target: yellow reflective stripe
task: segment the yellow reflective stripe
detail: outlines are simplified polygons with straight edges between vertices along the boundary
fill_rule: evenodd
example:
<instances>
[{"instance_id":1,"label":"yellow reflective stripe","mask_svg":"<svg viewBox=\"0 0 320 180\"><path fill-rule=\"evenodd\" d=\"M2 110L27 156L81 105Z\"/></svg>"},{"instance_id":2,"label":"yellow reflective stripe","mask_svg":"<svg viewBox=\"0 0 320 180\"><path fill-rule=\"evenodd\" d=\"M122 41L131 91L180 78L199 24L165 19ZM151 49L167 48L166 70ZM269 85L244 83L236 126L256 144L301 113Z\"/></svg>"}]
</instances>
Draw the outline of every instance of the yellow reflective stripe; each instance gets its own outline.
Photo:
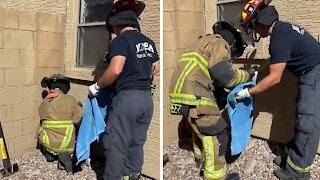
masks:
<instances>
[{"instance_id":1,"label":"yellow reflective stripe","mask_svg":"<svg viewBox=\"0 0 320 180\"><path fill-rule=\"evenodd\" d=\"M240 70L242 74L241 83L244 83L245 81L245 71L241 70Z\"/></svg>"},{"instance_id":2,"label":"yellow reflective stripe","mask_svg":"<svg viewBox=\"0 0 320 180\"><path fill-rule=\"evenodd\" d=\"M55 155L57 155L64 152L70 152L68 153L73 154L74 150L74 148L70 148L63 150L58 149L50 147L46 147L45 146L46 150Z\"/></svg>"},{"instance_id":3,"label":"yellow reflective stripe","mask_svg":"<svg viewBox=\"0 0 320 180\"><path fill-rule=\"evenodd\" d=\"M203 144L205 155L206 162L205 165L205 169L204 173L210 172L214 171L214 154L212 141L212 137L210 136L204 136L203 139Z\"/></svg>"},{"instance_id":4,"label":"yellow reflective stripe","mask_svg":"<svg viewBox=\"0 0 320 180\"><path fill-rule=\"evenodd\" d=\"M49 148L50 148L50 143L49 138L45 130L43 128L42 130L43 134L42 141L44 147Z\"/></svg>"},{"instance_id":5,"label":"yellow reflective stripe","mask_svg":"<svg viewBox=\"0 0 320 180\"><path fill-rule=\"evenodd\" d=\"M170 93L171 104L172 103L182 104L191 105L203 105L217 107L217 105L215 101L210 98L204 97L200 97L198 98L194 95L186 94L174 93Z\"/></svg>"},{"instance_id":6,"label":"yellow reflective stripe","mask_svg":"<svg viewBox=\"0 0 320 180\"><path fill-rule=\"evenodd\" d=\"M227 172L227 168L226 163L221 169L215 170L214 165L215 165L214 152L213 137L211 136L204 136L203 139L203 144L204 148L205 156L206 161L205 166L204 176L208 178L215 179L221 178L225 176Z\"/></svg>"},{"instance_id":7,"label":"yellow reflective stripe","mask_svg":"<svg viewBox=\"0 0 320 180\"><path fill-rule=\"evenodd\" d=\"M311 165L305 168L302 168L294 164L291 159L289 155L288 154L287 161L288 165L289 165L294 169L298 171L303 173L308 172L311 170Z\"/></svg>"},{"instance_id":8,"label":"yellow reflective stripe","mask_svg":"<svg viewBox=\"0 0 320 180\"><path fill-rule=\"evenodd\" d=\"M69 120L62 120L58 121L52 120L46 120L42 122L41 126L44 128L62 128L73 127L73 121Z\"/></svg>"},{"instance_id":9,"label":"yellow reflective stripe","mask_svg":"<svg viewBox=\"0 0 320 180\"><path fill-rule=\"evenodd\" d=\"M59 149L62 150L66 150L70 143L74 128L74 126L70 127L67 127L66 130L64 137Z\"/></svg>"},{"instance_id":10,"label":"yellow reflective stripe","mask_svg":"<svg viewBox=\"0 0 320 180\"><path fill-rule=\"evenodd\" d=\"M174 92L179 93L181 92L186 76L188 75L197 64L194 61L190 61L185 67L180 76L175 87Z\"/></svg>"},{"instance_id":11,"label":"yellow reflective stripe","mask_svg":"<svg viewBox=\"0 0 320 180\"><path fill-rule=\"evenodd\" d=\"M219 179L225 176L226 176L227 172L227 165L225 164L221 169L211 172L206 172L205 170L204 175L204 176L212 179Z\"/></svg>"},{"instance_id":12,"label":"yellow reflective stripe","mask_svg":"<svg viewBox=\"0 0 320 180\"><path fill-rule=\"evenodd\" d=\"M236 69L236 80L237 78L236 85L237 85L241 83L242 76L242 72L238 69Z\"/></svg>"},{"instance_id":13,"label":"yellow reflective stripe","mask_svg":"<svg viewBox=\"0 0 320 180\"><path fill-rule=\"evenodd\" d=\"M193 148L195 157L198 158L202 156L202 154L200 149L194 142L193 144Z\"/></svg>"},{"instance_id":14,"label":"yellow reflective stripe","mask_svg":"<svg viewBox=\"0 0 320 180\"><path fill-rule=\"evenodd\" d=\"M208 63L199 53L195 52L188 52L190 53L186 53L182 55L182 57L189 56L197 56L195 57L199 58L200 61L206 66L208 66Z\"/></svg>"},{"instance_id":15,"label":"yellow reflective stripe","mask_svg":"<svg viewBox=\"0 0 320 180\"><path fill-rule=\"evenodd\" d=\"M178 61L187 61L191 60L196 61L204 73L210 78L211 78L210 74L207 68L208 64L208 63L199 53L195 52L191 52L189 53L183 54L181 59Z\"/></svg>"}]
</instances>

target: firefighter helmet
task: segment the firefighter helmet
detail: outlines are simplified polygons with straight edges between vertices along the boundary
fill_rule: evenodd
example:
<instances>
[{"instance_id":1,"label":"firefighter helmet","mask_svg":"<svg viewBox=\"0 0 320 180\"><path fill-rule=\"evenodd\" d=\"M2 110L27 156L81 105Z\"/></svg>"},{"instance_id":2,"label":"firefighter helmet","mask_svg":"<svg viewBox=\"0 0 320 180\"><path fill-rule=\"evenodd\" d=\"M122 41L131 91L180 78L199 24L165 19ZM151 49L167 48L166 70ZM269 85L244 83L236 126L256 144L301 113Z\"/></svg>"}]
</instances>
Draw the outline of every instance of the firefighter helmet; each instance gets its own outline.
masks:
<instances>
[{"instance_id":1,"label":"firefighter helmet","mask_svg":"<svg viewBox=\"0 0 320 180\"><path fill-rule=\"evenodd\" d=\"M231 52L231 56L234 57L238 57L242 55L247 45L242 36L241 31L229 23L225 21L219 21L212 26L214 34L219 34L227 41L230 46Z\"/></svg>"},{"instance_id":2,"label":"firefighter helmet","mask_svg":"<svg viewBox=\"0 0 320 180\"><path fill-rule=\"evenodd\" d=\"M60 74L53 74L52 76L48 78L49 77L44 77L41 82L41 86L44 88L46 88L53 89L58 88L65 94L67 94L70 89L70 83L68 79L62 75Z\"/></svg>"},{"instance_id":3,"label":"firefighter helmet","mask_svg":"<svg viewBox=\"0 0 320 180\"><path fill-rule=\"evenodd\" d=\"M110 24L110 19L117 14L122 11L129 10L133 11L136 15L138 18L140 14L141 14L145 7L145 3L141 1L135 0L118 0L118 1L114 3L109 14L107 15L106 22L106 26L108 31L113 32L113 31L112 27L114 26L111 21L111 23ZM137 28L140 30L139 24ZM127 25L129 24L124 24Z\"/></svg>"},{"instance_id":4,"label":"firefighter helmet","mask_svg":"<svg viewBox=\"0 0 320 180\"><path fill-rule=\"evenodd\" d=\"M241 14L241 20L240 25L244 28L246 33L249 34L253 32L254 26L254 20L258 13L260 9L267 6L266 2L267 3L270 3L270 1L262 0L250 0L243 8L243 10Z\"/></svg>"}]
</instances>

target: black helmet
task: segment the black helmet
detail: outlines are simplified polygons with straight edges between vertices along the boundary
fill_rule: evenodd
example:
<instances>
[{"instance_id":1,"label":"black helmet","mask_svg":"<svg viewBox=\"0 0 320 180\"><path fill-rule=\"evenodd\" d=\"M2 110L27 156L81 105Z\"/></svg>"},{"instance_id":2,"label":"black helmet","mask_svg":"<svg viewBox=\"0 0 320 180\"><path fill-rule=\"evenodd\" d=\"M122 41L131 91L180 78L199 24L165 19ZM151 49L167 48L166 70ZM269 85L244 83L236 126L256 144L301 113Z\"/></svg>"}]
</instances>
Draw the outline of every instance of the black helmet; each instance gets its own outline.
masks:
<instances>
[{"instance_id":1,"label":"black helmet","mask_svg":"<svg viewBox=\"0 0 320 180\"><path fill-rule=\"evenodd\" d=\"M124 25L129 25L136 28L140 31L140 27L138 23L137 19L144 9L145 7L145 3L141 1L135 0L119 0L113 4L111 11L108 15L106 19L106 24L107 30L113 33L113 31L112 27ZM128 11L126 10L131 10L135 15L134 17L132 14L126 13L120 13L123 11ZM121 21L119 22L116 21Z\"/></svg>"},{"instance_id":2,"label":"black helmet","mask_svg":"<svg viewBox=\"0 0 320 180\"><path fill-rule=\"evenodd\" d=\"M109 22L106 22L108 30L111 32L113 32L113 31L112 27L123 26L130 26L139 29L140 32L140 27L138 21L137 16L133 11L129 10L124 10L119 12L118 12L111 16L106 20Z\"/></svg>"},{"instance_id":3,"label":"black helmet","mask_svg":"<svg viewBox=\"0 0 320 180\"><path fill-rule=\"evenodd\" d=\"M69 80L62 75L60 74L53 74L52 76L48 78L49 77L44 77L41 82L41 86L44 88L47 88L47 86L49 90L52 89L58 88L65 94L67 94L70 89L70 84Z\"/></svg>"},{"instance_id":4,"label":"black helmet","mask_svg":"<svg viewBox=\"0 0 320 180\"><path fill-rule=\"evenodd\" d=\"M240 30L234 27L234 26L227 22L223 21L220 21L216 23L212 27L214 34L219 34L223 37L222 38L226 40L230 46L231 52L231 56L234 57L240 57L243 53L245 49L247 46L246 42L244 41Z\"/></svg>"}]
</instances>

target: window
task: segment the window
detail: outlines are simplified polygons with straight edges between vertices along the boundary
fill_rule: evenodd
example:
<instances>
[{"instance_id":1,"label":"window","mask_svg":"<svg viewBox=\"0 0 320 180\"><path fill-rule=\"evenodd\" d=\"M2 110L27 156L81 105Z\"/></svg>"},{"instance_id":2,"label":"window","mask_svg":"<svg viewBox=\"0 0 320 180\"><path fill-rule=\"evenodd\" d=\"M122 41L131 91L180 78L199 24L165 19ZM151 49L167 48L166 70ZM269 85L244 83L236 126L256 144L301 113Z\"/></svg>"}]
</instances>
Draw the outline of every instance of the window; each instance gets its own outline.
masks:
<instances>
[{"instance_id":1,"label":"window","mask_svg":"<svg viewBox=\"0 0 320 180\"><path fill-rule=\"evenodd\" d=\"M240 17L242 10L243 6L249 1L247 0L217 0L217 10L218 16L217 14L218 20L219 21L226 21L234 25L235 27L239 27L239 29L241 29L243 36L244 40L246 41L248 45L253 45L253 39L252 35L246 35L246 34L240 25Z\"/></svg>"},{"instance_id":2,"label":"window","mask_svg":"<svg viewBox=\"0 0 320 180\"><path fill-rule=\"evenodd\" d=\"M113 4L113 0L80 0L80 13L78 27L78 37L77 60L77 67L94 67L101 60L102 60L108 48L111 36L107 30L105 26L105 20L108 13L110 11Z\"/></svg>"}]
</instances>

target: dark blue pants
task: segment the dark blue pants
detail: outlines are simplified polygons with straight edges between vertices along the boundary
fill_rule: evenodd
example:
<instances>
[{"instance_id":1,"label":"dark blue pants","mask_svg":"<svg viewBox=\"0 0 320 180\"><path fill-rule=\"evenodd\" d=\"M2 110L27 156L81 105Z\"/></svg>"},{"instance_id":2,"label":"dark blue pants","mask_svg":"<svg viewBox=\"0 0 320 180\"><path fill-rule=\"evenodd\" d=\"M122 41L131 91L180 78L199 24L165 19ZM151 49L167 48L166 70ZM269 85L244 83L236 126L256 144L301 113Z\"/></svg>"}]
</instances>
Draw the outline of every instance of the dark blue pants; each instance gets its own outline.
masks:
<instances>
[{"instance_id":1,"label":"dark blue pants","mask_svg":"<svg viewBox=\"0 0 320 180\"><path fill-rule=\"evenodd\" d=\"M153 103L151 93L150 91L134 90L122 90L116 94L112 101L111 109L108 116L106 131L103 140L105 149L106 163L105 171L103 176L105 180L120 180L124 176L141 172L144 157L143 154L143 146L146 140L147 135L147 131L151 121L153 112Z\"/></svg>"},{"instance_id":2,"label":"dark blue pants","mask_svg":"<svg viewBox=\"0 0 320 180\"><path fill-rule=\"evenodd\" d=\"M320 64L304 75L301 76L298 83L298 90L296 112L295 137L289 142L288 147L288 157L287 161L286 168L289 172L298 177L310 177L310 167L316 155L319 142L320 132Z\"/></svg>"}]
</instances>

